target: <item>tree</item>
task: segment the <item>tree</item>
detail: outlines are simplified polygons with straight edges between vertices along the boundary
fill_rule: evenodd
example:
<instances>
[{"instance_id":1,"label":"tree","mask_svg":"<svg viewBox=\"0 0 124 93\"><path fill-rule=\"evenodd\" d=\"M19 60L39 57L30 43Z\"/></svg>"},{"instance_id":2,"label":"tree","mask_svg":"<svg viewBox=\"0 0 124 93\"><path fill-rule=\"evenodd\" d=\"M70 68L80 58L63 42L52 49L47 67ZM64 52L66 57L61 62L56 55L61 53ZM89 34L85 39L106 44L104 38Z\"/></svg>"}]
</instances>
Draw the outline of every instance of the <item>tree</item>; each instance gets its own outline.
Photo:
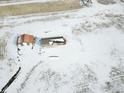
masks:
<instances>
[{"instance_id":1,"label":"tree","mask_svg":"<svg viewBox=\"0 0 124 93\"><path fill-rule=\"evenodd\" d=\"M121 64L120 64L117 66L116 67L112 67L112 69L110 73L110 81L108 82L106 82L106 86L105 91L106 89L107 93L124 93L124 66L122 62Z\"/></svg>"},{"instance_id":2,"label":"tree","mask_svg":"<svg viewBox=\"0 0 124 93\"><path fill-rule=\"evenodd\" d=\"M92 0L80 0L81 7L82 6L89 6L92 2Z\"/></svg>"},{"instance_id":3,"label":"tree","mask_svg":"<svg viewBox=\"0 0 124 93\"><path fill-rule=\"evenodd\" d=\"M3 60L6 56L6 48L7 44L5 40L4 39L0 39L0 60Z\"/></svg>"}]
</instances>

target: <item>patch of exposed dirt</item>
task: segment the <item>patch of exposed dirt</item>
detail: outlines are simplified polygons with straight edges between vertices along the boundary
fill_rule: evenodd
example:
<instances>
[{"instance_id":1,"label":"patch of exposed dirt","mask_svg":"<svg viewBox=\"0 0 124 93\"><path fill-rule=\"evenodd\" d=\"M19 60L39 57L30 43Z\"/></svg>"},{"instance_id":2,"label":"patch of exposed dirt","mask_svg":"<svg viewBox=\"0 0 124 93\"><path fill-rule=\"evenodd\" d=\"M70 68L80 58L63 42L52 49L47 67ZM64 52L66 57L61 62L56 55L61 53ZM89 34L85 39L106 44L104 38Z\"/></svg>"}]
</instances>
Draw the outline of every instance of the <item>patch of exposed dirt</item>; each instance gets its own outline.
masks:
<instances>
[{"instance_id":1,"label":"patch of exposed dirt","mask_svg":"<svg viewBox=\"0 0 124 93\"><path fill-rule=\"evenodd\" d=\"M27 14L40 13L52 12L59 11L71 10L81 8L79 1L80 0L70 0L66 1L64 0L62 1L55 1L51 2L39 3L32 3L22 4L14 5L0 6L0 16L10 16L23 15Z\"/></svg>"}]
</instances>

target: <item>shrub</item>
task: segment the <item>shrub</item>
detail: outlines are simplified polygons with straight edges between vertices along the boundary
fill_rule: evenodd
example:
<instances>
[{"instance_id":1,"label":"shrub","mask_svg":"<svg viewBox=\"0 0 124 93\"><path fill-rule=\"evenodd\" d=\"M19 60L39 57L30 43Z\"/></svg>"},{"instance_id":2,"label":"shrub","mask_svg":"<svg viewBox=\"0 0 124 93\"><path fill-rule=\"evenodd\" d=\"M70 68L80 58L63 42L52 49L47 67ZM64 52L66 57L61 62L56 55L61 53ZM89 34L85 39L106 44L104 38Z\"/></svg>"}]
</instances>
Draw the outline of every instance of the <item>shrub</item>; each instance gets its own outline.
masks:
<instances>
[{"instance_id":1,"label":"shrub","mask_svg":"<svg viewBox=\"0 0 124 93\"><path fill-rule=\"evenodd\" d=\"M114 1L116 0L97 0L98 3L106 5L111 4L117 3Z\"/></svg>"},{"instance_id":2,"label":"shrub","mask_svg":"<svg viewBox=\"0 0 124 93\"><path fill-rule=\"evenodd\" d=\"M7 48L7 43L5 39L0 39L0 60L2 60L7 56L6 52L7 52L6 46Z\"/></svg>"},{"instance_id":3,"label":"shrub","mask_svg":"<svg viewBox=\"0 0 124 93\"><path fill-rule=\"evenodd\" d=\"M108 82L106 82L106 86L105 89L107 92L108 93L124 93L124 87L123 89L124 85L124 66L121 64L117 66L112 68L111 72L110 73L110 81Z\"/></svg>"}]
</instances>

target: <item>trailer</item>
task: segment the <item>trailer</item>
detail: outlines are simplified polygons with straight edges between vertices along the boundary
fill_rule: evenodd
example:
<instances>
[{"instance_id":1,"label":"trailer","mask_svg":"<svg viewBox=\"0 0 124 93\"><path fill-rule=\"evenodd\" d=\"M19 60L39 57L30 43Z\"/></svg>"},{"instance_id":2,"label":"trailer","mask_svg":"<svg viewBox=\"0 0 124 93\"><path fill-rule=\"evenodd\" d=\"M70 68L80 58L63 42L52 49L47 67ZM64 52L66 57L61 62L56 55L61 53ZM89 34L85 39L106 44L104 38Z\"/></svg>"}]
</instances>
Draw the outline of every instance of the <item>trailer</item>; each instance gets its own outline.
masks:
<instances>
[{"instance_id":1,"label":"trailer","mask_svg":"<svg viewBox=\"0 0 124 93\"><path fill-rule=\"evenodd\" d=\"M41 46L44 47L48 47L59 46L67 44L66 43L66 39L62 36L57 36L53 37L41 38L40 43L41 41Z\"/></svg>"}]
</instances>

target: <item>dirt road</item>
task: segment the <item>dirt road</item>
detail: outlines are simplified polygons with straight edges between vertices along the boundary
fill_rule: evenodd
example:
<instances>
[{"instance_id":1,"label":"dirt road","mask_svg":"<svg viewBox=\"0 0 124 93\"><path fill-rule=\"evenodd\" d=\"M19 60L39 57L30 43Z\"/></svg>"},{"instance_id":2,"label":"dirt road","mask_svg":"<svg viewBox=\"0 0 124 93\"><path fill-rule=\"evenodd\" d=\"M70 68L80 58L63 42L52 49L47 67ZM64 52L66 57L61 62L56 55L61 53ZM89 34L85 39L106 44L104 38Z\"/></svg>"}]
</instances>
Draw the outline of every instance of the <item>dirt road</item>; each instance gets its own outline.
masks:
<instances>
[{"instance_id":1,"label":"dirt road","mask_svg":"<svg viewBox=\"0 0 124 93\"><path fill-rule=\"evenodd\" d=\"M10 16L23 15L27 14L40 13L51 12L60 11L71 10L81 8L79 1L80 0L71 0L65 1L67 0L63 1L65 0L61 1L55 1L51 2L39 3L30 3L22 4L14 5L0 6L0 16Z\"/></svg>"}]
</instances>

